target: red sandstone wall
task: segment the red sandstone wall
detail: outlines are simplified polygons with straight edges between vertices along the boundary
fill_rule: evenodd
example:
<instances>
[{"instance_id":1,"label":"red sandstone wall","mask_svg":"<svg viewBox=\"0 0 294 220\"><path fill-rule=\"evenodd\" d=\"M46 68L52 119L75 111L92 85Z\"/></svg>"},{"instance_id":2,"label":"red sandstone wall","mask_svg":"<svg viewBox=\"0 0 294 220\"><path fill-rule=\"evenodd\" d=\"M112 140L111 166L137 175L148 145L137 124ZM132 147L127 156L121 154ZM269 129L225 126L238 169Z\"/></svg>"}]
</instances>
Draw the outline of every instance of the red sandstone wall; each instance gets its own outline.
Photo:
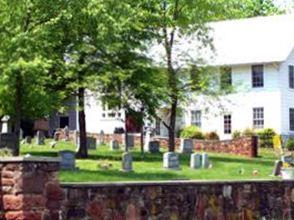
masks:
<instances>
[{"instance_id":1,"label":"red sandstone wall","mask_svg":"<svg viewBox=\"0 0 294 220\"><path fill-rule=\"evenodd\" d=\"M258 157L257 146L257 137L243 137L236 139L232 140L218 141L212 141L194 140L194 150L197 151L215 152L220 153L226 153L245 156L252 157ZM115 140L119 141L120 144L123 144L124 140L124 134L105 134L105 142L107 143L114 139ZM168 139L164 137L155 137L154 139L160 142L160 146L163 148L167 148L168 144ZM135 145L138 146L140 145L140 135L135 135L134 137ZM176 148L178 149L181 141L180 138L176 138L175 142L176 144ZM97 139L99 138L99 134L94 134L88 133L89 136L93 136ZM74 133L70 131L70 139L74 140Z\"/></svg>"}]
</instances>

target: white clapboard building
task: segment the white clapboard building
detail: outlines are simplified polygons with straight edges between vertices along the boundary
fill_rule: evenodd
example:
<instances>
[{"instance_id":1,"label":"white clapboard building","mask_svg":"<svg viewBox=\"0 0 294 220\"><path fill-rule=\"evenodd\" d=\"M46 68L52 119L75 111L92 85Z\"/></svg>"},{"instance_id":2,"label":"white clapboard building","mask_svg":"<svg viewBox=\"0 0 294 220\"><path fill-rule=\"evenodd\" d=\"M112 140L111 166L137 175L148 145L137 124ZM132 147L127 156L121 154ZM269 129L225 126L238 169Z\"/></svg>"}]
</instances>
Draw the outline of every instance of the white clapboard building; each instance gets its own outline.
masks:
<instances>
[{"instance_id":1,"label":"white clapboard building","mask_svg":"<svg viewBox=\"0 0 294 220\"><path fill-rule=\"evenodd\" d=\"M177 49L188 52L191 57L201 57L206 60L206 64L227 71L231 83L237 92L220 98L222 108L219 108L219 103L208 107L201 99L197 98L184 108L182 117L178 119L178 128L193 124L198 126L205 132L216 131L222 139L229 139L235 130L243 130L247 128L259 129L266 128L272 128L277 132L284 135L294 135L294 18L291 14L278 16L260 17L211 23L211 34L213 38L214 52L202 51L198 50L197 42L190 38L178 43ZM117 127L124 127L123 119L125 114L121 111L115 111L103 108L93 97L89 97L86 106L86 120L88 132L98 133L102 130L106 133L111 133ZM164 50L156 45L151 51L151 55L157 62ZM165 136L167 132L162 125L156 122L160 135Z\"/></svg>"}]
</instances>

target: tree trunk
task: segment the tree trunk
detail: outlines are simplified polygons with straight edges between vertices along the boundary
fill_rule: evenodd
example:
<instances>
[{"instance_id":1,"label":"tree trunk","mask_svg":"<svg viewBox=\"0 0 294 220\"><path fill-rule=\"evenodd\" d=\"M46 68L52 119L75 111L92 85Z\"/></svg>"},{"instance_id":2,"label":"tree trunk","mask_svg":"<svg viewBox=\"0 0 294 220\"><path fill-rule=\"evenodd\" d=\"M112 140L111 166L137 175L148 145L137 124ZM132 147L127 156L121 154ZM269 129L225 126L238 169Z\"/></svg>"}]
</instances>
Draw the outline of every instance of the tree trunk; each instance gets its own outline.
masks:
<instances>
[{"instance_id":1,"label":"tree trunk","mask_svg":"<svg viewBox=\"0 0 294 220\"><path fill-rule=\"evenodd\" d=\"M144 157L144 125L141 126L140 137L140 142L141 156L143 160Z\"/></svg>"},{"instance_id":2,"label":"tree trunk","mask_svg":"<svg viewBox=\"0 0 294 220\"><path fill-rule=\"evenodd\" d=\"M85 99L84 95L85 89L83 88L79 88L78 93L78 105L79 123L79 143L77 155L78 158L88 158L87 142L86 125L85 114L84 107Z\"/></svg>"},{"instance_id":3,"label":"tree trunk","mask_svg":"<svg viewBox=\"0 0 294 220\"><path fill-rule=\"evenodd\" d=\"M168 132L169 138L168 142L168 146L169 152L174 152L175 150L175 131L176 123L177 99L173 99L173 101L171 107L171 111L169 127Z\"/></svg>"},{"instance_id":4,"label":"tree trunk","mask_svg":"<svg viewBox=\"0 0 294 220\"><path fill-rule=\"evenodd\" d=\"M14 122L14 147L12 150L13 157L14 156L19 156L20 146L20 139L19 141L20 132L21 126L20 128L21 122L21 115L22 111L21 110L22 106L21 101L22 103L22 91L21 93L22 87L22 83L21 74L19 73L15 73L17 74L16 79L16 85L15 104L15 116L13 120Z\"/></svg>"},{"instance_id":5,"label":"tree trunk","mask_svg":"<svg viewBox=\"0 0 294 220\"><path fill-rule=\"evenodd\" d=\"M127 121L128 118L127 117L127 113L125 110L125 134L124 132L125 136L124 134L125 142L125 152L128 152L128 136Z\"/></svg>"}]
</instances>

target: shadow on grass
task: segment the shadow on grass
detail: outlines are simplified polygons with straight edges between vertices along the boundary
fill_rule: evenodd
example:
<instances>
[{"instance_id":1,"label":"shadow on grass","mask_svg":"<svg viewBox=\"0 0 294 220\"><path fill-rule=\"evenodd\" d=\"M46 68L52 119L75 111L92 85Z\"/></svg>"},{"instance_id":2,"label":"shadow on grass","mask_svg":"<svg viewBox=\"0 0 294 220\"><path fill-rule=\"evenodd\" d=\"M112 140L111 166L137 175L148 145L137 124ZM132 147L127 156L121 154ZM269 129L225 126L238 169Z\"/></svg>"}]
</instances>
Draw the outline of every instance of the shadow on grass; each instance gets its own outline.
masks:
<instances>
[{"instance_id":1,"label":"shadow on grass","mask_svg":"<svg viewBox=\"0 0 294 220\"><path fill-rule=\"evenodd\" d=\"M154 172L138 173L135 171L126 173L118 170L101 170L93 171L82 169L75 171L61 171L60 173L61 177L63 176L69 182L73 181L75 182L83 180L87 180L87 182L92 181L106 181L111 180L115 181L120 180L131 180L129 179L136 180L164 180L162 179L169 180L187 180L184 175L180 175L174 172Z\"/></svg>"},{"instance_id":2,"label":"shadow on grass","mask_svg":"<svg viewBox=\"0 0 294 220\"><path fill-rule=\"evenodd\" d=\"M213 161L218 162L235 163L243 163L252 164L252 163L264 165L269 166L273 166L273 161L263 160L257 159L259 158L252 159L240 158L236 158L222 157L210 156L209 158Z\"/></svg>"}]
</instances>

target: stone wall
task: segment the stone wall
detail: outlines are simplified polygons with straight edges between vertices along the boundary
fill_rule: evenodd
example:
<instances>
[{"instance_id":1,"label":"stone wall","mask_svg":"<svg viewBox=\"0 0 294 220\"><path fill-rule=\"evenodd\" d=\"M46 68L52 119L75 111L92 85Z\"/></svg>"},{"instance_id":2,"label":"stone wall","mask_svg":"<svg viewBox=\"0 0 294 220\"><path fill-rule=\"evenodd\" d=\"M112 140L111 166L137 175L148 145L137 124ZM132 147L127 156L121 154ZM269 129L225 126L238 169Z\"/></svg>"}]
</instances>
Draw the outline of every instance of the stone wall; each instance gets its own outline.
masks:
<instances>
[{"instance_id":1,"label":"stone wall","mask_svg":"<svg viewBox=\"0 0 294 220\"><path fill-rule=\"evenodd\" d=\"M294 219L294 182L264 181L253 181L251 182L182 182L142 183L134 183L98 184L94 185L84 184L62 184L62 187L65 191L66 198L61 208L62 210L63 219L67 219L71 220L78 219L114 219L118 220L123 219L180 219L187 220L191 219L208 220L231 220L270 219Z\"/></svg>"},{"instance_id":2,"label":"stone wall","mask_svg":"<svg viewBox=\"0 0 294 220\"><path fill-rule=\"evenodd\" d=\"M64 191L60 188L58 179L59 159L45 158L9 158L5 159L1 158L0 163L0 219L13 220L37 220L41 219L45 220L58 219L61 202L64 198Z\"/></svg>"},{"instance_id":3,"label":"stone wall","mask_svg":"<svg viewBox=\"0 0 294 220\"><path fill-rule=\"evenodd\" d=\"M237 220L266 219L283 219L287 220L294 219L294 181L265 180L255 181L228 181L206 182L184 181L117 183L90 184L67 183L58 184L58 159L53 159L28 157L30 158L18 158L0 159L0 219L15 220L100 220L108 219L121 220L167 219L190 220L198 219L205 220Z\"/></svg>"}]
</instances>

